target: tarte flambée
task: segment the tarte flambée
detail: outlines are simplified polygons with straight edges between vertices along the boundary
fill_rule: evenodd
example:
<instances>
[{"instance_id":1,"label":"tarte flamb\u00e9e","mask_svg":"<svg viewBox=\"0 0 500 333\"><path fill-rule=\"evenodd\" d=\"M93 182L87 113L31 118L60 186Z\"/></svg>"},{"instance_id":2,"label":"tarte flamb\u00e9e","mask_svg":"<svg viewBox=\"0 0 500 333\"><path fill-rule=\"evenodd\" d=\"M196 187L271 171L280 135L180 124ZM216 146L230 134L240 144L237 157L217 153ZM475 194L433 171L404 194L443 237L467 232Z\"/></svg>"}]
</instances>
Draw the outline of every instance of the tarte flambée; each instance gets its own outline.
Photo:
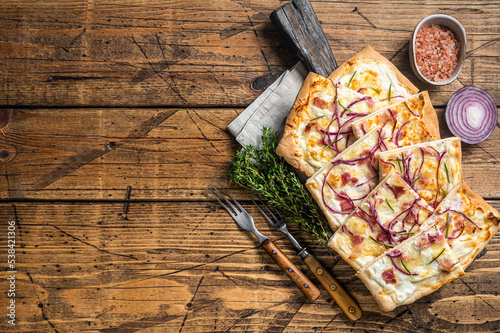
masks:
<instances>
[{"instance_id":1,"label":"tarte flamb\u00e9e","mask_svg":"<svg viewBox=\"0 0 500 333\"><path fill-rule=\"evenodd\" d=\"M395 172L391 172L355 209L330 240L328 245L332 248L349 264L356 270L358 270L381 255L387 250L399 244L418 232L421 224L435 211L404 181Z\"/></svg>"}]
</instances>

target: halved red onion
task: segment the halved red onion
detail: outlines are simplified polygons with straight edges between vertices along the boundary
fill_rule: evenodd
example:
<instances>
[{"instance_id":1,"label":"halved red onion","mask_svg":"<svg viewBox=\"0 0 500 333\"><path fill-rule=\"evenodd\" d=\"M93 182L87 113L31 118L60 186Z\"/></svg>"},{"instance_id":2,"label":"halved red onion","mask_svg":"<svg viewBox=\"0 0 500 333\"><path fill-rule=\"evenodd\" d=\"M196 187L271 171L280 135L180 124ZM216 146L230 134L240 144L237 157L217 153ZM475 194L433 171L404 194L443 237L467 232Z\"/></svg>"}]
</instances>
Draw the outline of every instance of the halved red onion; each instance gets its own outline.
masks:
<instances>
[{"instance_id":1,"label":"halved red onion","mask_svg":"<svg viewBox=\"0 0 500 333\"><path fill-rule=\"evenodd\" d=\"M485 141L492 133L497 123L498 117L497 108L492 96L482 89L472 86L465 86L453 94L447 105L445 115L447 125L450 130L455 136L460 137L463 142L471 144L476 144Z\"/></svg>"}]
</instances>

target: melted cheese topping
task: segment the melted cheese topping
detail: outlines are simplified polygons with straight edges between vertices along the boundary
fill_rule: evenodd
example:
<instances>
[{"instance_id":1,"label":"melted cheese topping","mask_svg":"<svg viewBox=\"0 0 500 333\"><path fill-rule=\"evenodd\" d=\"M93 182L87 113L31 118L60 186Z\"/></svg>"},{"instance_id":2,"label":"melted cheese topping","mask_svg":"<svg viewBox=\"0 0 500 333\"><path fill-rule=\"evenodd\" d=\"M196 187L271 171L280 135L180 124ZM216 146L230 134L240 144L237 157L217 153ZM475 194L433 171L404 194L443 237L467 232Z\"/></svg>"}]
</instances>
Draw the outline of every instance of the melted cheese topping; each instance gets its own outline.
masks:
<instances>
[{"instance_id":1,"label":"melted cheese topping","mask_svg":"<svg viewBox=\"0 0 500 333\"><path fill-rule=\"evenodd\" d=\"M357 59L356 61L346 68L345 72L341 75L337 81L344 86L348 86L352 89L357 91L362 89L363 93L371 96L380 100L389 99L389 88L391 92L391 99L397 99L399 95L405 98L411 96L411 92L399 81L395 72L391 69L387 63L372 59Z\"/></svg>"},{"instance_id":2,"label":"melted cheese topping","mask_svg":"<svg viewBox=\"0 0 500 333\"><path fill-rule=\"evenodd\" d=\"M392 107L386 109L384 113L376 112L376 117L369 116L362 119L370 118L385 126L376 128L361 138L331 162L324 166L305 183L311 191L321 191L320 198L317 202L324 212L333 229L337 229L345 220L351 211L343 211L341 205L342 201L337 194L343 192L352 199L355 206L378 184L378 176L373 172L378 172L378 164L379 152L413 144L429 141L432 139L428 131L424 128L421 118L412 114L409 110L406 103L401 103L394 117L386 115L393 112ZM363 160L347 164L343 162L359 159L364 154L375 149L372 160L372 165ZM355 183L342 184L339 180L342 174L347 172L359 181ZM328 184L322 186L325 178Z\"/></svg>"},{"instance_id":3,"label":"melted cheese topping","mask_svg":"<svg viewBox=\"0 0 500 333\"><path fill-rule=\"evenodd\" d=\"M448 243L454 253L460 261L461 265L467 266L477 254L480 248L484 243L489 241L493 235L498 222L488 218L488 213L481 208L479 203L467 196L463 188L459 187L449 193L439 206L435 214L425 222L421 228L426 228L435 224L445 236L448 227ZM473 224L461 215L460 213L464 214ZM459 234L459 238L453 238ZM475 223L480 229L474 226Z\"/></svg>"},{"instance_id":4,"label":"melted cheese topping","mask_svg":"<svg viewBox=\"0 0 500 333\"><path fill-rule=\"evenodd\" d=\"M384 177L393 170L402 176L403 179L409 184L414 183L413 187L421 197L435 208L461 179L461 147L459 138L448 138L450 139L438 140L380 153L380 167L379 171L380 177ZM439 156L443 156L439 162Z\"/></svg>"},{"instance_id":5,"label":"melted cheese topping","mask_svg":"<svg viewBox=\"0 0 500 333\"><path fill-rule=\"evenodd\" d=\"M367 264L385 252L389 247L374 240L379 240L388 244L397 245L412 236L404 233L412 232L413 235L419 231L419 226L432 214L433 209L396 174L392 173L382 181L354 211L330 240L329 245L337 252L356 270ZM375 222L375 218L386 228L390 227L391 232L387 233ZM362 242L358 242L361 236ZM357 243L353 244L356 238Z\"/></svg>"},{"instance_id":6,"label":"melted cheese topping","mask_svg":"<svg viewBox=\"0 0 500 333\"><path fill-rule=\"evenodd\" d=\"M451 267L450 271L458 270L458 273L463 271L457 259L446 242L442 244L438 242L433 243L428 247L422 246L432 237L439 237L440 231L434 227L419 234L404 242L396 248L390 251L359 271L367 276L379 286L378 291L377 289L373 296L391 300L396 305L404 304L406 300L417 292L423 292L427 289L433 290L450 280L457 278L459 274L444 273L440 268L439 262L444 262L448 261L456 264ZM392 269L397 283L388 283L381 273ZM406 272L405 265L412 275L403 273L397 269L395 265ZM387 255L395 255L399 251L403 254L392 259ZM439 256L435 261L434 259Z\"/></svg>"},{"instance_id":7,"label":"melted cheese topping","mask_svg":"<svg viewBox=\"0 0 500 333\"><path fill-rule=\"evenodd\" d=\"M306 105L302 105L298 108L291 110L297 114L293 138L294 142L299 149L296 155L307 163L316 171L331 160L355 141L351 125L352 121L370 114L384 106L384 104L372 99L361 100L367 96L342 86L337 87L329 80L318 75L312 83L309 90L310 94ZM346 106L349 110L342 108Z\"/></svg>"}]
</instances>

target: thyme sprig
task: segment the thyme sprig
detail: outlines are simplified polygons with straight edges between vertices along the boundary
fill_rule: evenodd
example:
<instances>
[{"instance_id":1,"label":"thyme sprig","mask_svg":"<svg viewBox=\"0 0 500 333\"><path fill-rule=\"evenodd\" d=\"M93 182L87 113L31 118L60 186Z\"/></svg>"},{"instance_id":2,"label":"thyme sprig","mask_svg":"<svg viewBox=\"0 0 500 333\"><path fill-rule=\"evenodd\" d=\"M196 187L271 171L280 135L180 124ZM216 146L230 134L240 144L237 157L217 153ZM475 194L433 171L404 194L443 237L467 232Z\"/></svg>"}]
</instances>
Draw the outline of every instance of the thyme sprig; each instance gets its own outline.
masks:
<instances>
[{"instance_id":1,"label":"thyme sprig","mask_svg":"<svg viewBox=\"0 0 500 333\"><path fill-rule=\"evenodd\" d=\"M284 159L275 153L278 141L277 133L273 131L268 127L264 127L262 137L262 148L256 148L252 146L248 146L238 151L228 171L229 179L244 188L248 189L278 210L289 223L297 223L299 228L306 231L323 245L327 244L329 236L328 222L321 214L319 208L311 195L300 181L293 169L288 165Z\"/></svg>"}]
</instances>

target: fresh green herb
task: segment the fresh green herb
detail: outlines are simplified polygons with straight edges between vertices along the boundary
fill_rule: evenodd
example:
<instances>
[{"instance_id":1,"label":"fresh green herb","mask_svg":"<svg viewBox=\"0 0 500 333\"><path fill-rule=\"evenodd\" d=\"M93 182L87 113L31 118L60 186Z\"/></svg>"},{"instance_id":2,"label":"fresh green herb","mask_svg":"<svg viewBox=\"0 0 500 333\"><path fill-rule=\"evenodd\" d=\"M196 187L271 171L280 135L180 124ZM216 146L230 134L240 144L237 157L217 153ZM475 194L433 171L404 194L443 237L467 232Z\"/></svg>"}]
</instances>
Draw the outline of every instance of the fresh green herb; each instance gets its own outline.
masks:
<instances>
[{"instance_id":1,"label":"fresh green herb","mask_svg":"<svg viewBox=\"0 0 500 333\"><path fill-rule=\"evenodd\" d=\"M338 102L341 107L346 110L350 112L354 112L352 110L347 107L346 107L343 105L342 104L340 101L340 99Z\"/></svg>"},{"instance_id":2,"label":"fresh green herb","mask_svg":"<svg viewBox=\"0 0 500 333\"><path fill-rule=\"evenodd\" d=\"M385 245L389 247L394 247L394 245L385 243L383 242L381 242L375 239L371 236L368 237L373 240L375 242L380 244Z\"/></svg>"},{"instance_id":3,"label":"fresh green herb","mask_svg":"<svg viewBox=\"0 0 500 333\"><path fill-rule=\"evenodd\" d=\"M328 223L311 195L300 181L293 169L287 163L284 159L275 153L278 142L278 135L268 127L264 127L262 136L263 148L256 148L252 146L248 146L238 151L228 171L229 179L242 187L248 189L278 210L289 223L297 223L300 229L307 231L312 237L318 239L321 244L326 245L330 236Z\"/></svg>"},{"instance_id":4,"label":"fresh green herb","mask_svg":"<svg viewBox=\"0 0 500 333\"><path fill-rule=\"evenodd\" d=\"M412 274L406 266L404 262L403 261L402 259L401 262L401 263L407 272L411 275Z\"/></svg>"},{"instance_id":5,"label":"fresh green herb","mask_svg":"<svg viewBox=\"0 0 500 333\"><path fill-rule=\"evenodd\" d=\"M417 177L411 184L410 187L413 187L414 183L422 176Z\"/></svg>"},{"instance_id":6,"label":"fresh green herb","mask_svg":"<svg viewBox=\"0 0 500 333\"><path fill-rule=\"evenodd\" d=\"M394 235L398 236L405 235L412 235L415 233L413 232L403 232L399 233L395 233Z\"/></svg>"},{"instance_id":7,"label":"fresh green herb","mask_svg":"<svg viewBox=\"0 0 500 333\"><path fill-rule=\"evenodd\" d=\"M447 214L447 218L446 231L446 235L445 233L446 238L448 238L449 230L449 211Z\"/></svg>"},{"instance_id":8,"label":"fresh green herb","mask_svg":"<svg viewBox=\"0 0 500 333\"><path fill-rule=\"evenodd\" d=\"M325 117L325 115L321 115L323 116L319 116L310 120L311 121L312 121Z\"/></svg>"},{"instance_id":9,"label":"fresh green herb","mask_svg":"<svg viewBox=\"0 0 500 333\"><path fill-rule=\"evenodd\" d=\"M450 183L449 175L448 170L446 163L444 163L446 174L448 183Z\"/></svg>"},{"instance_id":10,"label":"fresh green herb","mask_svg":"<svg viewBox=\"0 0 500 333\"><path fill-rule=\"evenodd\" d=\"M397 157L397 161L400 169L401 174L403 172L400 162L399 157Z\"/></svg>"},{"instance_id":11,"label":"fresh green herb","mask_svg":"<svg viewBox=\"0 0 500 333\"><path fill-rule=\"evenodd\" d=\"M430 263L429 261L429 265L434 262L434 261L440 257L445 250L445 248L443 248L443 250L439 253L437 257L433 258L433 259Z\"/></svg>"},{"instance_id":12,"label":"fresh green herb","mask_svg":"<svg viewBox=\"0 0 500 333\"><path fill-rule=\"evenodd\" d=\"M390 204L387 198L385 200L387 204L392 211L394 211L394 210Z\"/></svg>"},{"instance_id":13,"label":"fresh green herb","mask_svg":"<svg viewBox=\"0 0 500 333\"><path fill-rule=\"evenodd\" d=\"M325 147L325 149L328 148L333 144L338 142L344 138L342 136L341 138L329 144Z\"/></svg>"},{"instance_id":14,"label":"fresh green herb","mask_svg":"<svg viewBox=\"0 0 500 333\"><path fill-rule=\"evenodd\" d=\"M388 98L389 104L391 101L391 97L392 83L391 83L389 87L389 91Z\"/></svg>"},{"instance_id":15,"label":"fresh green herb","mask_svg":"<svg viewBox=\"0 0 500 333\"><path fill-rule=\"evenodd\" d=\"M446 197L446 193L444 189L442 187L443 197Z\"/></svg>"},{"instance_id":16,"label":"fresh green herb","mask_svg":"<svg viewBox=\"0 0 500 333\"><path fill-rule=\"evenodd\" d=\"M371 89L380 94L380 91L372 87L370 87Z\"/></svg>"},{"instance_id":17,"label":"fresh green herb","mask_svg":"<svg viewBox=\"0 0 500 333\"><path fill-rule=\"evenodd\" d=\"M349 87L353 79L357 72L356 70L351 77L348 83L347 87Z\"/></svg>"}]
</instances>

